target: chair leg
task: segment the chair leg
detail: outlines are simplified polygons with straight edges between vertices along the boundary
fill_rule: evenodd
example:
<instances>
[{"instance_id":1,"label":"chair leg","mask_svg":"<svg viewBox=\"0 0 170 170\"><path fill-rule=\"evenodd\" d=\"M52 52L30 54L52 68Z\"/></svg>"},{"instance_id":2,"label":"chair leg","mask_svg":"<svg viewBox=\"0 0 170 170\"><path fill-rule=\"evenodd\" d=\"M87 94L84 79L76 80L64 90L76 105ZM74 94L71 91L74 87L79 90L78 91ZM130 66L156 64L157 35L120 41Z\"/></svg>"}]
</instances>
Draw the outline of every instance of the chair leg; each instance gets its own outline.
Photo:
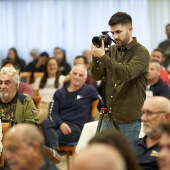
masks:
<instances>
[{"instance_id":1,"label":"chair leg","mask_svg":"<svg viewBox=\"0 0 170 170\"><path fill-rule=\"evenodd\" d=\"M1 167L4 167L4 150L2 150L1 157Z\"/></svg>"},{"instance_id":2,"label":"chair leg","mask_svg":"<svg viewBox=\"0 0 170 170\"><path fill-rule=\"evenodd\" d=\"M67 166L67 170L70 170L70 153L68 151L66 155Z\"/></svg>"}]
</instances>

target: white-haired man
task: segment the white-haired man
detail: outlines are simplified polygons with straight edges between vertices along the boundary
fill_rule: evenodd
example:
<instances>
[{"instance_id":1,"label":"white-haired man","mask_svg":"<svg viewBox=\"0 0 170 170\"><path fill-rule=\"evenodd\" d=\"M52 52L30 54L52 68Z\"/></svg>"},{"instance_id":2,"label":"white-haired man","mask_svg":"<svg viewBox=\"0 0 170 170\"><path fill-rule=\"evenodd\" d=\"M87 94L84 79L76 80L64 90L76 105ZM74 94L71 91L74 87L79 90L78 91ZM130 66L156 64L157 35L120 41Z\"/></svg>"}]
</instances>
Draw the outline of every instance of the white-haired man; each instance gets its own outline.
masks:
<instances>
[{"instance_id":1,"label":"white-haired man","mask_svg":"<svg viewBox=\"0 0 170 170\"><path fill-rule=\"evenodd\" d=\"M170 99L170 89L168 85L160 78L160 69L161 67L159 63L155 61L151 61L149 64L149 69L147 79L148 87L147 85L147 90L152 93L153 96L162 96L167 98ZM147 96L148 98L148 95Z\"/></svg>"},{"instance_id":2,"label":"white-haired man","mask_svg":"<svg viewBox=\"0 0 170 170\"><path fill-rule=\"evenodd\" d=\"M141 119L143 123L143 128L144 132L146 135L142 138L140 138L132 142L132 146L135 150L138 161L143 170L156 170L158 169L158 165L157 160L159 148L158 149L158 144L161 135L159 130L159 126L170 121L170 102L167 98L159 96L155 96L146 100L144 103L142 110L143 115L142 115Z\"/></svg>"},{"instance_id":3,"label":"white-haired man","mask_svg":"<svg viewBox=\"0 0 170 170\"><path fill-rule=\"evenodd\" d=\"M77 142L79 138L84 124L88 122L90 118L91 114L91 102L96 99L100 99L98 93L94 87L85 84L86 79L87 75L87 71L84 65L75 65L72 69L70 73L70 83L69 87L65 87L56 91L53 98L54 100L54 106L53 104L51 115L53 120L45 120L42 124L43 131L46 145L50 148L53 154L51 159L55 158L54 159L53 161L57 163L56 158L57 156L59 160L58 149L58 145L61 144L66 144L70 142ZM100 100L100 106L102 106L102 102Z\"/></svg>"},{"instance_id":4,"label":"white-haired man","mask_svg":"<svg viewBox=\"0 0 170 170\"><path fill-rule=\"evenodd\" d=\"M38 125L39 123L38 114L34 103L31 97L24 95L18 92L17 90L19 83L20 79L18 74L16 70L12 67L3 67L0 71L0 114L2 122L11 122L12 125L18 123L26 123Z\"/></svg>"}]
</instances>

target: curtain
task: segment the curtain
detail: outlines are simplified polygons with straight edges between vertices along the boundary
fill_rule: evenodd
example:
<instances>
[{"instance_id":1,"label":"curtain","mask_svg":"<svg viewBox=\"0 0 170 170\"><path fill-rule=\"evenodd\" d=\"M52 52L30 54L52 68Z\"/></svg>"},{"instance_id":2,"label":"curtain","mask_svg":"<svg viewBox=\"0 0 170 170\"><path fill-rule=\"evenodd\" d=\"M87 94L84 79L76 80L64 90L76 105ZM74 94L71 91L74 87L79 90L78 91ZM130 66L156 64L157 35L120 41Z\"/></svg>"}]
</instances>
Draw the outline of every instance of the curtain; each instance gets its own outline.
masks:
<instances>
[{"instance_id":1,"label":"curtain","mask_svg":"<svg viewBox=\"0 0 170 170\"><path fill-rule=\"evenodd\" d=\"M170 23L170 1L168 0L161 0L163 1L157 0L149 0L148 3L149 12L148 10L149 17L148 17L150 28L150 37L149 37L151 41L151 50L158 47L158 44L166 39L167 39L166 32L165 34L166 29L165 28L168 23Z\"/></svg>"},{"instance_id":2,"label":"curtain","mask_svg":"<svg viewBox=\"0 0 170 170\"><path fill-rule=\"evenodd\" d=\"M81 55L85 49L90 49L91 41L94 36L100 35L102 31L109 30L108 21L113 14L119 11L126 12L132 16L133 24L133 36L137 37L138 41L145 46L151 52L158 44L161 41L165 38L165 26L169 20L170 12L168 8L170 5L170 0L164 0L161 1L157 0L0 0L0 9L1 13L0 18L0 54L1 60L7 56L8 49L12 47L16 48L20 57L24 59L28 63L31 59L29 53L32 48L38 48L40 52L47 51L52 56L54 47L60 47L65 49L68 62L73 65L73 60L77 55Z\"/></svg>"}]
</instances>

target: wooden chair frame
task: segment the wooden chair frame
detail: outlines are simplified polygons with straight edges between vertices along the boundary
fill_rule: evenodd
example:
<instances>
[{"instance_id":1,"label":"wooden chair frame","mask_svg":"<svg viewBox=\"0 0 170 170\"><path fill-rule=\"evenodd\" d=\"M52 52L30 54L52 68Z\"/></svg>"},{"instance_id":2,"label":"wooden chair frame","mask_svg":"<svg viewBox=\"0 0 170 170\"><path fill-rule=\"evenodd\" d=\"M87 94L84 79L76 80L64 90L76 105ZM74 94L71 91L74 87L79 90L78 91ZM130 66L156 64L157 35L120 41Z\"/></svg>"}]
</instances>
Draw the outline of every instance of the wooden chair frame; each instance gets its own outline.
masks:
<instances>
[{"instance_id":1,"label":"wooden chair frame","mask_svg":"<svg viewBox=\"0 0 170 170\"><path fill-rule=\"evenodd\" d=\"M26 79L26 83L29 84L30 83L31 73L32 72L21 72L20 75L20 79L25 78Z\"/></svg>"},{"instance_id":2,"label":"wooden chair frame","mask_svg":"<svg viewBox=\"0 0 170 170\"><path fill-rule=\"evenodd\" d=\"M41 101L41 97L39 96L34 96L33 99L34 102L37 110L39 111L39 106Z\"/></svg>"},{"instance_id":3,"label":"wooden chair frame","mask_svg":"<svg viewBox=\"0 0 170 170\"><path fill-rule=\"evenodd\" d=\"M38 77L42 77L44 73L42 72L35 72L33 73L34 79L34 83L35 81Z\"/></svg>"},{"instance_id":4,"label":"wooden chair frame","mask_svg":"<svg viewBox=\"0 0 170 170\"><path fill-rule=\"evenodd\" d=\"M2 139L2 144L3 146L6 135L7 131L10 129L11 125L10 123L2 123L2 136L3 134ZM0 157L0 161L1 167L5 167L4 166L5 155L4 148L2 148L2 152Z\"/></svg>"}]
</instances>

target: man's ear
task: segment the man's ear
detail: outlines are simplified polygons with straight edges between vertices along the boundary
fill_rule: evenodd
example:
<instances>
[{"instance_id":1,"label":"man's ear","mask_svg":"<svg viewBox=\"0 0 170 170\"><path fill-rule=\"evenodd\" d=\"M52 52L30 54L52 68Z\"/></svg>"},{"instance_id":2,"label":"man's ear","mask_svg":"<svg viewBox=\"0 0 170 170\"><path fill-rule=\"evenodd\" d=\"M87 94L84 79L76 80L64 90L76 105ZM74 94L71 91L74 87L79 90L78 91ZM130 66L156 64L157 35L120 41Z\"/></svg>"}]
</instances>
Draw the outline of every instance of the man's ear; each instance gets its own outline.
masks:
<instances>
[{"instance_id":1,"label":"man's ear","mask_svg":"<svg viewBox=\"0 0 170 170\"><path fill-rule=\"evenodd\" d=\"M128 33L131 34L132 34L133 28L131 27L128 28Z\"/></svg>"},{"instance_id":2,"label":"man's ear","mask_svg":"<svg viewBox=\"0 0 170 170\"><path fill-rule=\"evenodd\" d=\"M165 61L165 57L162 58L162 63L166 62Z\"/></svg>"},{"instance_id":3,"label":"man's ear","mask_svg":"<svg viewBox=\"0 0 170 170\"><path fill-rule=\"evenodd\" d=\"M18 69L16 69L17 73L20 74L20 70Z\"/></svg>"},{"instance_id":4,"label":"man's ear","mask_svg":"<svg viewBox=\"0 0 170 170\"><path fill-rule=\"evenodd\" d=\"M19 83L15 83L14 85L17 89L19 87Z\"/></svg>"},{"instance_id":5,"label":"man's ear","mask_svg":"<svg viewBox=\"0 0 170 170\"><path fill-rule=\"evenodd\" d=\"M170 121L170 112L169 112L168 113L167 112L165 116L167 120L169 123Z\"/></svg>"},{"instance_id":6,"label":"man's ear","mask_svg":"<svg viewBox=\"0 0 170 170\"><path fill-rule=\"evenodd\" d=\"M33 154L36 158L38 154L39 155L41 152L40 144L37 142L33 142L32 147L33 150Z\"/></svg>"},{"instance_id":7,"label":"man's ear","mask_svg":"<svg viewBox=\"0 0 170 170\"><path fill-rule=\"evenodd\" d=\"M84 84L86 82L87 78L87 76L84 81Z\"/></svg>"}]
</instances>

